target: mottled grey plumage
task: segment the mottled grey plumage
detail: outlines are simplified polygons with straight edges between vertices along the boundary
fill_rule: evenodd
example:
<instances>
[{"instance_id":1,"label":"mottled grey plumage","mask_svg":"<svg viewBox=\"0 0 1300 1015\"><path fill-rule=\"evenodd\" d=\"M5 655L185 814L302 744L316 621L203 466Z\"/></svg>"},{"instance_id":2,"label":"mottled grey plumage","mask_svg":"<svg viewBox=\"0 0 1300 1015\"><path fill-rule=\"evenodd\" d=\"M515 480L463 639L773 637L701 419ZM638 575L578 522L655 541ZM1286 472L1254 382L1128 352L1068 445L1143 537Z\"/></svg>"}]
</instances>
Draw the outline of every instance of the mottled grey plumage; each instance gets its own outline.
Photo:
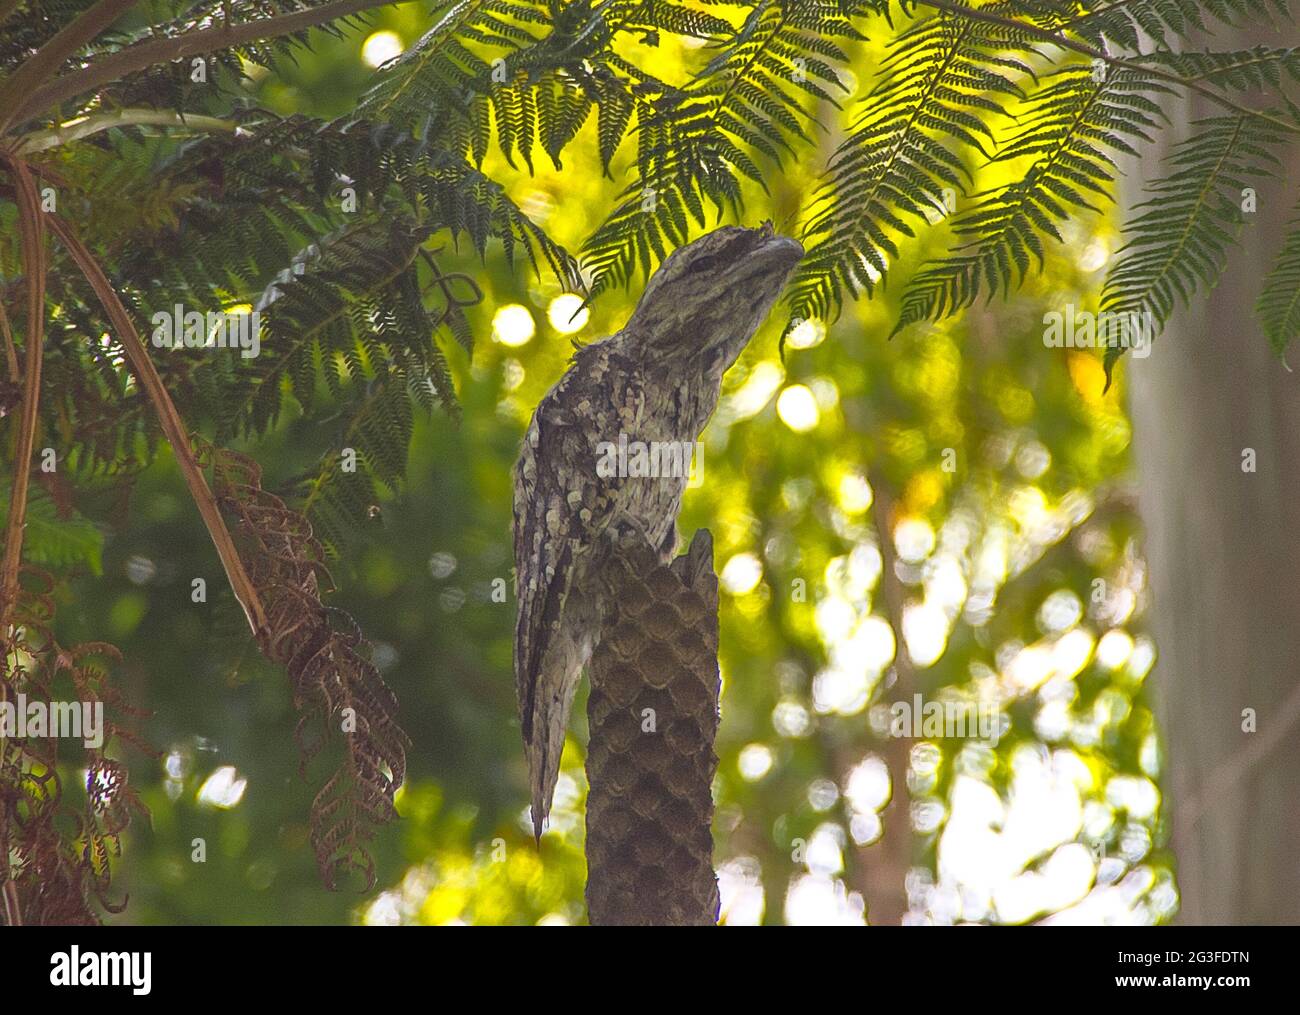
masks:
<instances>
[{"instance_id":1,"label":"mottled grey plumage","mask_svg":"<svg viewBox=\"0 0 1300 1015\"><path fill-rule=\"evenodd\" d=\"M562 378L541 401L530 424L514 474L515 563L519 611L516 628L514 664L523 734L529 761L534 829L539 837L549 811L572 701L600 625L602 564L626 540L646 539L667 557L675 550L675 524L687 476L609 476L597 471L602 442L694 442L716 407L722 378L766 316L803 251L797 242L775 235L769 223L760 229L722 227L673 252L652 276L631 318L618 334L580 349Z\"/></svg>"}]
</instances>

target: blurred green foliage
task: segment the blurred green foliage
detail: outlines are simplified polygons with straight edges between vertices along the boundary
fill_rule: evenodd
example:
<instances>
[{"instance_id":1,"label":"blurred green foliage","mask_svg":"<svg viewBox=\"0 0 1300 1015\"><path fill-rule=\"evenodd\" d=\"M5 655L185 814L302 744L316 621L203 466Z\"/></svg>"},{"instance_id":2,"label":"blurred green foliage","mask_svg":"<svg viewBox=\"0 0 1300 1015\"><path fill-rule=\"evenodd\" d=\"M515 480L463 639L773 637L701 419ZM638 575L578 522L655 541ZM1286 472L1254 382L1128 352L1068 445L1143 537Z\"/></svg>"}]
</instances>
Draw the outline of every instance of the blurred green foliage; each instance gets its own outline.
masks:
<instances>
[{"instance_id":1,"label":"blurred green foliage","mask_svg":"<svg viewBox=\"0 0 1300 1015\"><path fill-rule=\"evenodd\" d=\"M910 851L905 876L911 920L1021 922L1064 910L1063 919L1161 921L1177 904L1161 826L1157 737L1142 687L1155 655L1142 630L1143 572L1127 488L1129 430L1117 387L1103 394L1103 365L1093 351L1045 348L1042 314L1086 305L1115 234L1105 219L1081 223L1039 279L1011 300L885 341L900 308L889 290L851 309L827 331L806 324L780 355L774 320L725 379L723 403L704 438L702 484L688 494L680 529L712 528L722 580L722 704L715 836L727 921L861 921L888 791L876 759L892 757L881 709L913 695L1000 703L1013 723L995 750L955 738L909 742ZM113 640L124 651L124 691L154 714L143 726L161 761L132 760L153 824L131 829L117 885L131 896L122 920L145 923L582 922L584 702L578 702L551 830L535 848L526 824L526 777L510 673L514 602L492 594L511 583L511 465L532 407L563 371L571 346L617 330L636 293L606 293L575 333L555 283L461 252L445 262L478 278L486 297L470 314L479 342L472 357L450 350L464 418L417 421L406 485L385 495L331 567L340 590L331 598L365 630L414 744L398 822L378 835L379 893L325 892L308 846L307 811L326 762L299 777L289 687L255 652L173 462L166 456L139 478L126 503L106 491L78 491L77 508L104 533L75 529L83 573L62 590L60 638ZM381 31L408 45L426 28L421 6L387 9L342 39L323 38L275 73L251 72L256 100L280 112L346 113L366 81L363 44ZM514 175L513 195L573 249L611 204L621 179L602 179L590 126L556 169ZM289 482L338 444L331 427L291 418L248 452L264 465L268 489ZM820 167L807 159L747 195L750 225L769 217L786 226ZM915 246L916 263L947 248L941 223ZM666 75L692 55L664 45L655 56ZM892 606L880 577L892 564L900 597ZM206 579L208 603L191 602L191 580ZM69 548L34 540L51 563ZM871 66L871 44L862 45L859 74Z\"/></svg>"}]
</instances>

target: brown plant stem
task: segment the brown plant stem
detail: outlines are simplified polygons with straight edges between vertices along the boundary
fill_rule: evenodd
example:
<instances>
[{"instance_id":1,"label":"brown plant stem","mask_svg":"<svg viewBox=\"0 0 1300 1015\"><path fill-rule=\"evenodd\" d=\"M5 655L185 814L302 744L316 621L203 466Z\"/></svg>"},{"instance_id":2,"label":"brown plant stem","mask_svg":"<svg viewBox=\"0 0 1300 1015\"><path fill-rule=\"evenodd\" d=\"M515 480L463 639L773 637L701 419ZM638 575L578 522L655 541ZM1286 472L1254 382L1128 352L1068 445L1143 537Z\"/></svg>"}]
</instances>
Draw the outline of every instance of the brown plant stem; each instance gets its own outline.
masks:
<instances>
[{"instance_id":1,"label":"brown plant stem","mask_svg":"<svg viewBox=\"0 0 1300 1015\"><path fill-rule=\"evenodd\" d=\"M69 23L52 37L34 54L23 62L0 87L0 134L13 123L19 114L19 98L29 94L55 72L70 57L94 39L127 11L136 4L137 0L99 0L99 2Z\"/></svg>"},{"instance_id":2,"label":"brown plant stem","mask_svg":"<svg viewBox=\"0 0 1300 1015\"><path fill-rule=\"evenodd\" d=\"M15 160L12 167L24 269L27 276L27 321L21 415L14 456L15 473L11 492L0 573L0 643L5 649L4 673L8 671L8 655L10 616L16 600L29 484L37 423L43 348L43 323L46 271L44 225L35 183L27 166ZM5 880L3 894L6 926L19 926L23 923L21 906L16 887L10 876L7 814L0 812L4 825L0 843L4 847ZM0 679L0 697L7 698L8 682ZM11 342L6 317L5 326L6 338ZM0 740L0 747L8 748L7 742Z\"/></svg>"},{"instance_id":3,"label":"brown plant stem","mask_svg":"<svg viewBox=\"0 0 1300 1015\"><path fill-rule=\"evenodd\" d=\"M23 925L21 910L17 893L16 886L12 880L7 880L4 886L3 895L6 921L5 926L14 927ZM1 843L7 848L7 835Z\"/></svg>"},{"instance_id":4,"label":"brown plant stem","mask_svg":"<svg viewBox=\"0 0 1300 1015\"><path fill-rule=\"evenodd\" d=\"M3 904L3 925L9 927L22 926L24 922L21 903L10 862L9 816L7 803L0 797L0 872L4 879L0 892L0 900ZM0 739L0 773L7 769L6 755L9 749L8 739ZM9 695L8 684L0 672L0 702L7 702ZM4 652L4 659L8 658L8 641L0 630L0 644Z\"/></svg>"},{"instance_id":5,"label":"brown plant stem","mask_svg":"<svg viewBox=\"0 0 1300 1015\"><path fill-rule=\"evenodd\" d=\"M16 154L26 156L73 142L113 128L127 126L148 126L171 127L190 131L237 132L238 124L233 120L166 110L126 108L87 116L45 130L35 131L19 138L14 150Z\"/></svg>"},{"instance_id":6,"label":"brown plant stem","mask_svg":"<svg viewBox=\"0 0 1300 1015\"><path fill-rule=\"evenodd\" d=\"M2 560L0 560L0 638L7 638L10 614L16 597L32 458L37 424L43 345L43 319L46 271L43 221L35 183L26 165L16 160L12 164L24 266L27 277L27 319L22 404L14 458L15 473L11 493Z\"/></svg>"},{"instance_id":7,"label":"brown plant stem","mask_svg":"<svg viewBox=\"0 0 1300 1015\"><path fill-rule=\"evenodd\" d=\"M20 381L21 375L17 353L7 312L4 306L3 300L0 300L0 334L3 338L6 364L10 382L16 384Z\"/></svg>"},{"instance_id":8,"label":"brown plant stem","mask_svg":"<svg viewBox=\"0 0 1300 1015\"><path fill-rule=\"evenodd\" d=\"M263 644L269 630L263 604L242 562L213 495L197 461L185 426L129 316L99 264L66 221L51 213L48 217L51 229L68 251L99 298L122 344L137 379L154 408L165 436L171 445L187 486L212 539L234 594L244 610L253 634Z\"/></svg>"},{"instance_id":9,"label":"brown plant stem","mask_svg":"<svg viewBox=\"0 0 1300 1015\"><path fill-rule=\"evenodd\" d=\"M231 47L292 34L373 8L390 5L393 0L337 0L311 9L233 25L227 24L198 30L173 37L152 39L136 43L114 53L91 61L83 68L61 76L33 90L21 104L16 103L16 114L6 122L20 122L34 117L57 104L146 68Z\"/></svg>"}]
</instances>

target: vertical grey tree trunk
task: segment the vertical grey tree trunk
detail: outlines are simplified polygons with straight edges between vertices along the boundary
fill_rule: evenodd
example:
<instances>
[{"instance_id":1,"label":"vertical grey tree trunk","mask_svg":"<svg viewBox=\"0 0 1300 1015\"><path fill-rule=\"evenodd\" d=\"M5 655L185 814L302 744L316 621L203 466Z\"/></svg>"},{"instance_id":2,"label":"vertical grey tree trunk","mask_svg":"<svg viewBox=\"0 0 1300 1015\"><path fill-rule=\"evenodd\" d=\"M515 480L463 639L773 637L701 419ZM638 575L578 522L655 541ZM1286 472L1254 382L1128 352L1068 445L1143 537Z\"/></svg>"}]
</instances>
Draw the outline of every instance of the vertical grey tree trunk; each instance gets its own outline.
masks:
<instances>
[{"instance_id":1,"label":"vertical grey tree trunk","mask_svg":"<svg viewBox=\"0 0 1300 1015\"><path fill-rule=\"evenodd\" d=\"M1258 187L1258 211L1247 216L1240 243L1218 288L1178 314L1157 340L1150 358L1128 362L1141 511L1145 525L1159 660L1152 679L1167 748L1167 781L1182 903L1180 921L1193 924L1300 923L1300 749L1300 483L1300 378L1273 355L1253 316L1253 303L1275 256L1296 203L1299 144L1280 154L1291 179ZM1296 45L1294 27L1286 37L1258 30L1216 32L1212 44L1217 49ZM1186 133L1190 120L1223 112L1200 100L1166 107L1171 119ZM1154 151L1129 179L1124 199L1130 207L1140 198L1140 180L1165 171ZM1258 732L1243 732L1245 709L1257 714ZM1246 448L1255 451L1256 472L1242 470Z\"/></svg>"}]
</instances>

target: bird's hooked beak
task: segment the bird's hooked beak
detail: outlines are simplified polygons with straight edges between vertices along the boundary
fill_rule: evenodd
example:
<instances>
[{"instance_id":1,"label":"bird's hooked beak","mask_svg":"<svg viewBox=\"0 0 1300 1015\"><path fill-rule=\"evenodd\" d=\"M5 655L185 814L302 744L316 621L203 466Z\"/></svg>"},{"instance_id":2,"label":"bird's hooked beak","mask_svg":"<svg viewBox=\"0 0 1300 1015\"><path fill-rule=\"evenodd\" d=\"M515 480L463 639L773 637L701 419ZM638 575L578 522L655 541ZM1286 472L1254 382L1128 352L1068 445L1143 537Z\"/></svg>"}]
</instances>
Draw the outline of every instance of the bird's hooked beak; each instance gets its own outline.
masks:
<instances>
[{"instance_id":1,"label":"bird's hooked beak","mask_svg":"<svg viewBox=\"0 0 1300 1015\"><path fill-rule=\"evenodd\" d=\"M757 270L777 276L784 280L803 256L805 252L801 244L792 238L776 234L772 223L769 219L756 231L758 242L747 260L752 261Z\"/></svg>"}]
</instances>

